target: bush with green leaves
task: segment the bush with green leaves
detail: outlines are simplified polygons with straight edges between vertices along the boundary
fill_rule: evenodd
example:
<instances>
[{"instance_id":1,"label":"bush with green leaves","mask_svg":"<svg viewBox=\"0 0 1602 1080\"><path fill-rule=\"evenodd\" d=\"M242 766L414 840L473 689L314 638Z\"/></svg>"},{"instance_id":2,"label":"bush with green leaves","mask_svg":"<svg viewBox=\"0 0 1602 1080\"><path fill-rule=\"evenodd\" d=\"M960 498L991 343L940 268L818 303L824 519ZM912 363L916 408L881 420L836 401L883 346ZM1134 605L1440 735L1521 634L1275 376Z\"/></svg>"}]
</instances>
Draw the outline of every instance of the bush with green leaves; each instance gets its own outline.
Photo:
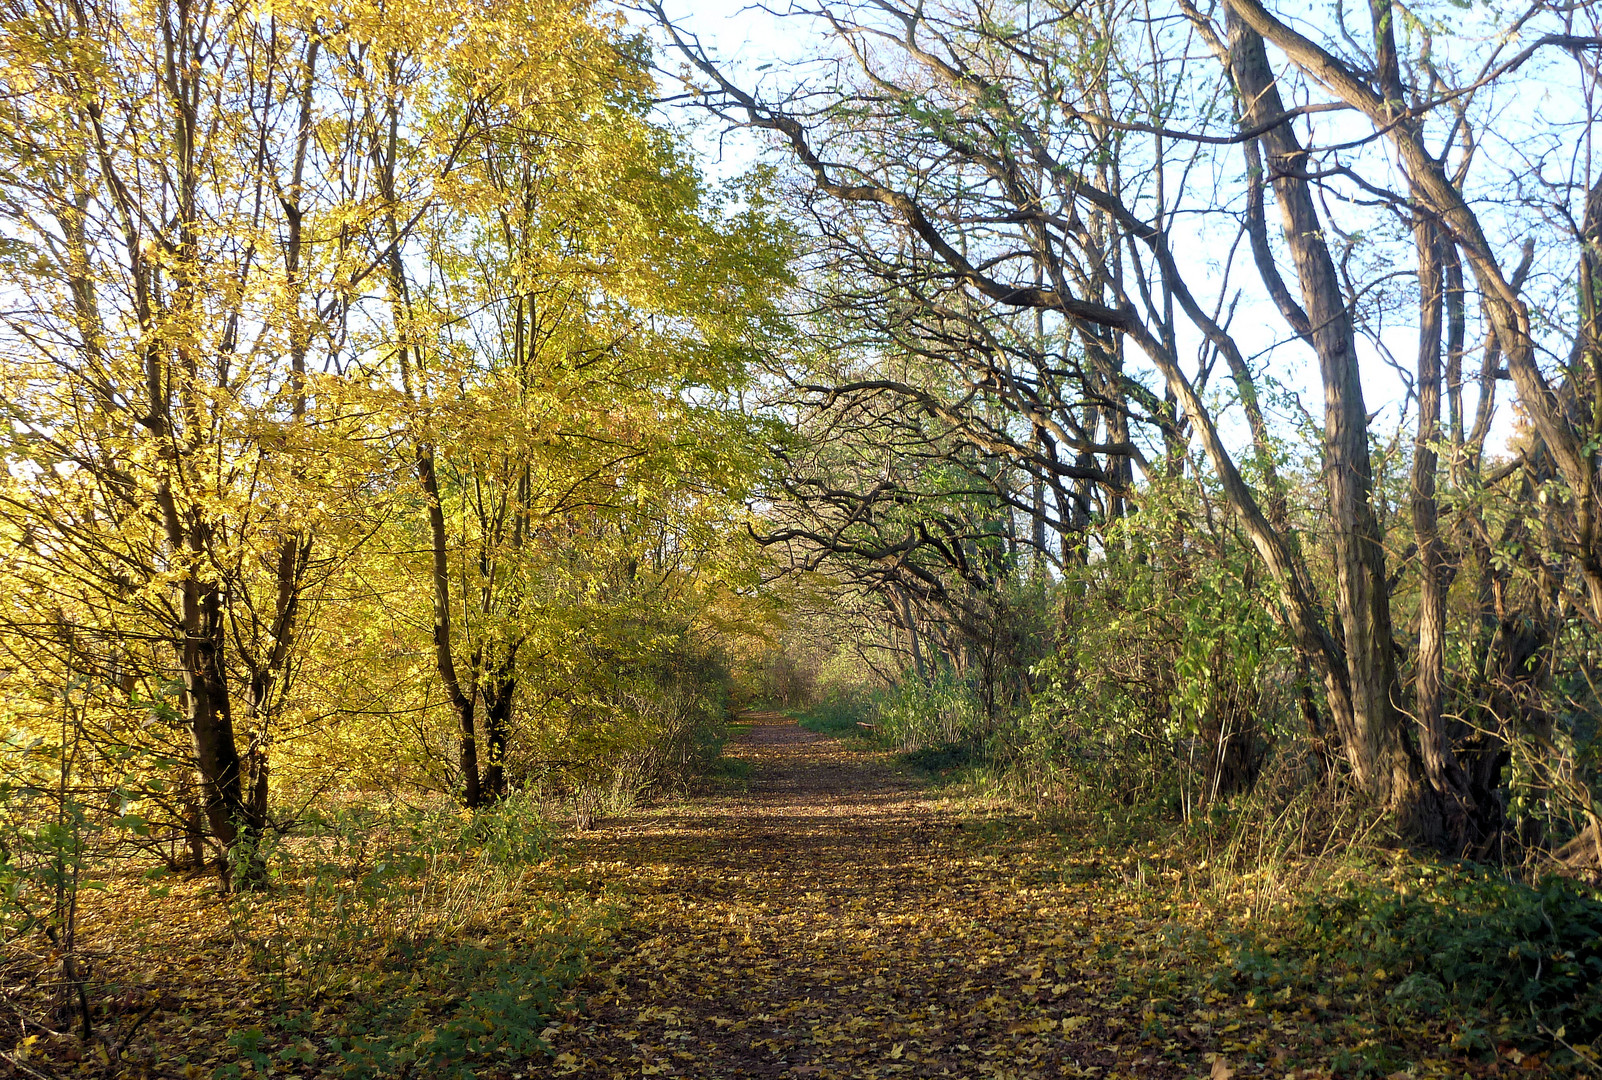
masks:
<instances>
[{"instance_id":1,"label":"bush with green leaves","mask_svg":"<svg viewBox=\"0 0 1602 1080\"><path fill-rule=\"evenodd\" d=\"M1139 514L1119 522L1103 555L1080 568L1063 587L1063 621L1058 652L1032 667L1033 698L1006 736L1002 752L1022 786L1042 794L1080 792L1099 802L1161 802L1186 817L1219 798L1251 790L1272 746L1301 727L1295 698L1302 676L1249 551L1225 523L1203 530L1182 498L1154 483Z\"/></svg>"},{"instance_id":2,"label":"bush with green leaves","mask_svg":"<svg viewBox=\"0 0 1602 1080\"><path fill-rule=\"evenodd\" d=\"M1531 885L1486 871L1421 869L1405 884L1352 886L1309 903L1300 913L1310 949L1401 977L1388 993L1393 1006L1404 1012L1444 1013L1502 1037L1542 1040L1555 1036L1580 1045L1602 1037L1602 895L1571 879L1553 876Z\"/></svg>"},{"instance_id":3,"label":"bush with green leaves","mask_svg":"<svg viewBox=\"0 0 1602 1080\"><path fill-rule=\"evenodd\" d=\"M979 743L987 736L986 710L973 684L947 670L941 670L927 680L909 678L878 701L873 720L880 741L905 753L962 743Z\"/></svg>"},{"instance_id":4,"label":"bush with green leaves","mask_svg":"<svg viewBox=\"0 0 1602 1080\"><path fill-rule=\"evenodd\" d=\"M522 717L508 751L507 771L514 787L571 808L582 827L598 814L623 811L645 796L688 789L712 770L726 739L730 675L718 652L665 629L650 642L650 647L627 655L601 650L574 663L571 683L562 693L534 703Z\"/></svg>"},{"instance_id":5,"label":"bush with green leaves","mask_svg":"<svg viewBox=\"0 0 1602 1080\"><path fill-rule=\"evenodd\" d=\"M866 736L872 733L872 718L875 714L882 694L877 695L860 691L852 692L837 690L795 713L798 724L804 729L837 738Z\"/></svg>"},{"instance_id":6,"label":"bush with green leaves","mask_svg":"<svg viewBox=\"0 0 1602 1080\"><path fill-rule=\"evenodd\" d=\"M471 1079L480 1068L538 1057L547 1047L541 1034L561 989L577 975L582 961L576 949L552 949L549 941L533 952L520 952L519 943L497 948L479 941L453 942L433 939L423 948L396 951L381 967L373 993L329 1045L343 1057L347 1076L354 1078L406 1075Z\"/></svg>"},{"instance_id":7,"label":"bush with green leaves","mask_svg":"<svg viewBox=\"0 0 1602 1080\"><path fill-rule=\"evenodd\" d=\"M357 803L307 818L293 840L277 839L263 853L271 889L229 897L230 928L278 1013L278 1026L292 1035L312 1019L316 1002L351 1001L318 1028L355 1078L405 1074L469 1078L476 1069L533 1055L543 1048L540 1036L558 991L577 973L583 941L549 929L564 920L551 901L527 891L530 873L551 851L550 831L534 798L517 794L470 815L444 802L419 807ZM218 1077L239 1076L246 1061L260 1074L267 1063L260 1030L246 1029L230 1042L239 1063L222 1067Z\"/></svg>"}]
</instances>

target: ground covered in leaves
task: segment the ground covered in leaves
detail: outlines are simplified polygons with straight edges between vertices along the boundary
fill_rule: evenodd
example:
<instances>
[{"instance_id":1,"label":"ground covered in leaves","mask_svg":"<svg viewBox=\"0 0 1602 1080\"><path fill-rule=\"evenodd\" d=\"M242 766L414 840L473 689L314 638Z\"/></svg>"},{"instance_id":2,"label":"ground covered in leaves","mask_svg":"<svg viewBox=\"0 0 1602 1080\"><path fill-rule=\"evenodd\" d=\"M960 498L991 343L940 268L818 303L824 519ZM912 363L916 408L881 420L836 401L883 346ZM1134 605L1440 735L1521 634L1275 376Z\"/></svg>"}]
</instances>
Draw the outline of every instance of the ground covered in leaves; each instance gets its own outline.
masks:
<instances>
[{"instance_id":1,"label":"ground covered in leaves","mask_svg":"<svg viewBox=\"0 0 1602 1080\"><path fill-rule=\"evenodd\" d=\"M617 894L623 928L613 950L581 981L574 1012L547 1032L553 1059L535 1075L586 1077L1212 1077L1371 1075L1525 1075L1546 1068L1546 1054L1486 1040L1471 1046L1441 1024L1389 1025L1376 1005L1391 988L1388 973L1316 958L1276 961L1276 948L1242 949L1237 936L1214 931L1214 913L1174 884L1182 872L998 812L988 816L944 802L889 768L883 756L808 732L779 714L759 714L730 753L750 764L747 790L611 823L584 838L575 856L596 889Z\"/></svg>"},{"instance_id":2,"label":"ground covered in leaves","mask_svg":"<svg viewBox=\"0 0 1602 1080\"><path fill-rule=\"evenodd\" d=\"M274 890L225 898L203 879L152 885L132 873L87 896L82 959L90 968L91 1040L75 1034L73 1008L47 1004L52 956L0 956L0 1077L318 1077L597 1078L1098 1077L1318 1080L1331 1077L1520 1077L1553 1071L1590 1050L1516 1035L1517 1027L1433 1002L1454 979L1398 964L1385 940L1425 923L1359 918L1315 897L1294 897L1245 875L1213 878L1204 863L1172 847L940 794L876 750L806 731L779 713L752 714L729 749L727 776L712 794L619 817L560 842L509 813L482 821L443 811L380 851L370 824L286 858ZM1491 977L1525 963L1546 975L1569 965L1580 999L1597 994L1582 972L1602 930L1580 928L1569 951L1530 943L1553 927L1554 900L1532 893L1533 927L1522 958L1500 938L1469 950ZM1419 866L1385 909L1438 923L1418 891Z\"/></svg>"},{"instance_id":3,"label":"ground covered in leaves","mask_svg":"<svg viewBox=\"0 0 1602 1080\"><path fill-rule=\"evenodd\" d=\"M605 945L610 909L569 880L567 864L536 807L513 801L474 817L442 804L419 810L364 800L344 813L303 827L268 850L266 888L222 894L213 875L171 875L144 860L124 860L79 889L78 943L72 955L84 993L64 984L64 956L37 932L11 940L0 953L0 1077L225 1080L270 1076L458 1080L509 1075L546 1056L542 1035L591 953Z\"/></svg>"}]
</instances>

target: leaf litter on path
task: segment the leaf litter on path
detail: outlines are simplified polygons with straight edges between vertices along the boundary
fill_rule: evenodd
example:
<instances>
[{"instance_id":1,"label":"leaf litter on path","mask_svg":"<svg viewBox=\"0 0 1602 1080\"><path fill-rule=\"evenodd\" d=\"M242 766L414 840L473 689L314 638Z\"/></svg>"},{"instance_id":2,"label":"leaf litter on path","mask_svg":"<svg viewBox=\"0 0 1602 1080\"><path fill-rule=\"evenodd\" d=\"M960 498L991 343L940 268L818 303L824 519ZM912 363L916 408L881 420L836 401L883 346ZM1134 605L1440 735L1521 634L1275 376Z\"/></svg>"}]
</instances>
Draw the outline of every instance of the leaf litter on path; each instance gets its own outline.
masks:
<instances>
[{"instance_id":1,"label":"leaf litter on path","mask_svg":"<svg viewBox=\"0 0 1602 1080\"><path fill-rule=\"evenodd\" d=\"M1545 1054L1523 1056L1514 1048L1465 1052L1445 1022L1420 1020L1400 1029L1377 1004L1382 974L1303 962L1297 981L1250 963L1215 905L1180 891L1174 867L1148 876L1138 853L1071 841L1018 814L986 812L940 799L889 768L885 755L808 732L781 714L758 713L732 749L749 767L750 788L618 820L576 839L569 867L619 903L619 932L578 986L570 1008L545 1033L553 1056L532 1074L580 1078L666 1076L705 1078L1049 1077L1319 1080L1338 1075L1388 1078L1526 1076L1545 1067Z\"/></svg>"},{"instance_id":2,"label":"leaf litter on path","mask_svg":"<svg viewBox=\"0 0 1602 1080\"><path fill-rule=\"evenodd\" d=\"M1150 952L1153 943L1128 940L1136 913L1115 888L1069 884L1046 870L1042 851L983 843L964 831L965 819L894 774L875 756L805 731L778 714L757 714L735 751L754 766L749 793L713 798L611 824L581 839L574 863L622 891L625 919L614 951L581 985L576 1013L547 1033L554 1055L548 1071L557 1076L816 1077L1185 1077L1209 1068L1122 979L1118 959L1102 959L1107 948Z\"/></svg>"}]
</instances>

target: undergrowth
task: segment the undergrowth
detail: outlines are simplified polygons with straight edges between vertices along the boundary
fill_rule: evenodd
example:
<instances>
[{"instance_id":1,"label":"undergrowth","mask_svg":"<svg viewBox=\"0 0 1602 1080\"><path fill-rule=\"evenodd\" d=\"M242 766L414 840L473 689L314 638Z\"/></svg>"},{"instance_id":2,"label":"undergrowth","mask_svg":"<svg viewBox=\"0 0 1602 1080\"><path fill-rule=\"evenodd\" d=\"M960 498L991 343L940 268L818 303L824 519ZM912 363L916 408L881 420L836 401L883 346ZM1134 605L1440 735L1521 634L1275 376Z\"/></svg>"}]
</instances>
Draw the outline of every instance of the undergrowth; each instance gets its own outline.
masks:
<instances>
[{"instance_id":1,"label":"undergrowth","mask_svg":"<svg viewBox=\"0 0 1602 1080\"><path fill-rule=\"evenodd\" d=\"M209 877L127 872L108 875L88 903L81 959L87 970L88 1037L51 1032L48 1025L3 1051L29 1069L74 1062L85 1075L166 1076L219 1080L288 1072L361 1078L391 1076L466 1078L544 1053L544 1032L561 1021L562 994L611 931L608 903L566 879L563 857L535 799L516 796L472 815L444 803L423 807L357 803L299 822L294 836L276 839L262 854L267 880L259 890L218 896ZM31 969L47 959L14 951L0 968L12 1006L35 1017L60 1008L27 988Z\"/></svg>"},{"instance_id":2,"label":"undergrowth","mask_svg":"<svg viewBox=\"0 0 1602 1080\"><path fill-rule=\"evenodd\" d=\"M1294 911L1295 940L1303 952L1337 958L1353 966L1367 964L1384 970L1393 978L1386 1004L1400 1016L1445 1015L1459 1023L1464 1044L1489 1046L1492 1041L1553 1039L1579 1048L1602 1038L1602 899L1595 890L1557 875L1530 884L1478 868L1402 864L1387 879L1359 882L1315 894Z\"/></svg>"},{"instance_id":3,"label":"undergrowth","mask_svg":"<svg viewBox=\"0 0 1602 1080\"><path fill-rule=\"evenodd\" d=\"M876 712L876 700L868 695L836 695L815 703L788 711L804 730L836 738L873 737L875 729L861 726L873 723Z\"/></svg>"},{"instance_id":4,"label":"undergrowth","mask_svg":"<svg viewBox=\"0 0 1602 1080\"><path fill-rule=\"evenodd\" d=\"M752 768L750 762L742 758L729 756L726 751L729 745L752 728L750 723L734 720L725 723L719 745L719 754L702 776L705 786L713 792L743 793L749 790Z\"/></svg>"},{"instance_id":5,"label":"undergrowth","mask_svg":"<svg viewBox=\"0 0 1602 1080\"><path fill-rule=\"evenodd\" d=\"M1460 1054L1490 1062L1516 1048L1525 1053L1550 1052L1550 1064L1574 1066L1597 1060L1592 1045L1602 1034L1602 903L1593 891L1561 877L1531 885L1472 868L1431 866L1403 859L1387 870L1356 875L1342 885L1308 889L1301 897L1258 910L1248 919L1232 908L1243 892L1236 882L1217 880L1201 902L1215 918L1213 930L1198 931L1192 919L1174 946L1188 957L1166 989L1204 993L1235 992L1253 1004L1272 1000L1287 1010L1301 1005L1327 1026L1330 1041L1344 1048L1346 1074L1388 1075L1405 1063L1394 1045L1428 1031L1440 1056Z\"/></svg>"},{"instance_id":6,"label":"undergrowth","mask_svg":"<svg viewBox=\"0 0 1602 1080\"><path fill-rule=\"evenodd\" d=\"M1343 1076L1389 1076L1410 1062L1399 1046L1433 1041L1436 1054L1493 1061L1535 1054L1552 1066L1597 1068L1602 1042L1602 891L1580 880L1551 874L1521 877L1507 869L1439 860L1409 849L1355 813L1343 826L1324 822L1323 842L1302 851L1284 816L1231 815L1223 806L1204 819L1178 823L1159 806L1103 807L1094 812L1044 812L1040 821L1063 842L1063 880L1094 879L1143 894L1169 910L1168 965L1147 970L1141 992L1149 998L1218 1002L1224 994L1253 1007L1303 1013L1306 1021L1322 1025ZM964 791L972 797L984 788L970 782Z\"/></svg>"},{"instance_id":7,"label":"undergrowth","mask_svg":"<svg viewBox=\"0 0 1602 1080\"><path fill-rule=\"evenodd\" d=\"M1602 890L1573 878L1540 873L1532 866L1503 868L1441 860L1408 846L1385 819L1343 788L1337 775L1309 773L1305 760L1286 755L1270 763L1252 793L1193 807L1172 797L1172 785L1150 784L1140 797L1123 797L1082 774L1047 790L1006 755L1005 737L946 736L933 716L918 724L910 705L928 706L939 690L900 694L900 726L870 732L878 746L902 751L895 760L961 804L1001 809L1001 819L969 822L969 831L995 845L1015 843L1005 819L1028 831L1045 826L1064 843L1063 879L1137 891L1172 911L1167 947L1175 962L1145 969L1143 993L1152 1000L1186 999L1203 1015L1218 1012L1222 994L1263 1009L1306 1010L1304 1021L1324 1031L1343 1076L1389 1076L1408 1063L1400 1047L1432 1043L1441 1057L1542 1061L1560 1067L1596 1066L1602 1046ZM836 706L807 726L827 734L859 734L853 714Z\"/></svg>"}]
</instances>

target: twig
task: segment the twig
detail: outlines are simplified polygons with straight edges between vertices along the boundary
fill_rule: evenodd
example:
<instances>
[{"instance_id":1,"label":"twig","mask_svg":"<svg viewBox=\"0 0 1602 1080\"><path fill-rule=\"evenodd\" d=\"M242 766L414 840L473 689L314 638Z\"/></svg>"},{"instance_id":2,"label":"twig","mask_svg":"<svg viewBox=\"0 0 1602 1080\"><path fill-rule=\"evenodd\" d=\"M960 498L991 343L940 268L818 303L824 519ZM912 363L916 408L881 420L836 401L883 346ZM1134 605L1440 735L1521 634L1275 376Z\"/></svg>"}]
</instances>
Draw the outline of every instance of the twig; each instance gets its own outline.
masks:
<instances>
[{"instance_id":1,"label":"twig","mask_svg":"<svg viewBox=\"0 0 1602 1080\"><path fill-rule=\"evenodd\" d=\"M55 1038L72 1038L68 1033L58 1031L28 1016L12 1005L5 1003L18 1017L20 1030L25 1034L28 1026L30 1025Z\"/></svg>"},{"instance_id":2,"label":"twig","mask_svg":"<svg viewBox=\"0 0 1602 1080\"><path fill-rule=\"evenodd\" d=\"M1533 1002L1529 1006L1533 1020L1540 1031L1552 1039L1572 1054L1582 1063L1595 1073L1602 1074L1602 1063L1582 1052L1564 1040L1559 1034L1548 1027L1536 1014Z\"/></svg>"},{"instance_id":3,"label":"twig","mask_svg":"<svg viewBox=\"0 0 1602 1080\"><path fill-rule=\"evenodd\" d=\"M57 1080L50 1074L40 1072L25 1064L10 1053L0 1052L0 1057L16 1068L41 1080Z\"/></svg>"},{"instance_id":4,"label":"twig","mask_svg":"<svg viewBox=\"0 0 1602 1080\"><path fill-rule=\"evenodd\" d=\"M155 1002L145 1009L135 1020L126 1035L120 1040L116 1049L116 1053L119 1057L126 1050L135 1034L143 1024L157 1009L161 1003L160 997Z\"/></svg>"}]
</instances>

